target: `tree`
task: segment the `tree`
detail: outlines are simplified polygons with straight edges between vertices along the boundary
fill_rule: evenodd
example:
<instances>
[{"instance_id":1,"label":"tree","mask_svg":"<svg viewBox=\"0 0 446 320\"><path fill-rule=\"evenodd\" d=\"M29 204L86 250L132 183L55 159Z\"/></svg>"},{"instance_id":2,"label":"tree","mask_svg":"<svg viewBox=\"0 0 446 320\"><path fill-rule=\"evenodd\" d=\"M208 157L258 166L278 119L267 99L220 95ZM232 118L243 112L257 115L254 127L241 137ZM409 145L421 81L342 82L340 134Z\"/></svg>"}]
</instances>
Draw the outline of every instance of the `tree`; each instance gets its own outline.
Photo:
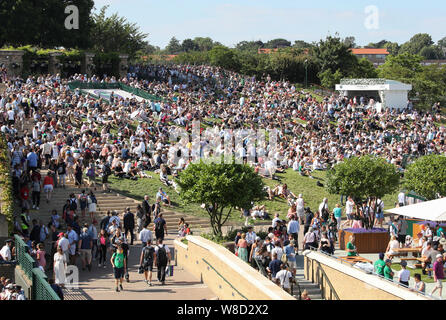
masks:
<instances>
[{"instance_id":1,"label":"tree","mask_svg":"<svg viewBox=\"0 0 446 320\"><path fill-rule=\"evenodd\" d=\"M274 39L269 41L265 43L265 48L275 49L276 48L290 47L291 46L291 42L285 39L279 38L278 39Z\"/></svg>"},{"instance_id":2,"label":"tree","mask_svg":"<svg viewBox=\"0 0 446 320\"><path fill-rule=\"evenodd\" d=\"M198 45L191 39L184 39L181 45L183 53L184 52L195 51L199 49Z\"/></svg>"},{"instance_id":3,"label":"tree","mask_svg":"<svg viewBox=\"0 0 446 320\"><path fill-rule=\"evenodd\" d=\"M357 56L353 55L349 47L337 36L333 37L328 35L325 40L321 40L313 50L313 55L320 68L320 72L318 74L319 79L321 79L321 84L329 85L330 88L334 87L334 82L341 78L351 76L356 70L358 63Z\"/></svg>"},{"instance_id":4,"label":"tree","mask_svg":"<svg viewBox=\"0 0 446 320\"><path fill-rule=\"evenodd\" d=\"M362 206L362 213L367 204L371 202L373 207L373 212L376 212L376 200L381 198L396 191L399 186L400 176L393 164L388 163L385 159L369 156L355 157L346 160L336 165L327 172L326 186L327 190L330 194L339 194L348 195L352 197L357 205L357 210L356 214L362 218L367 229L372 229L374 225L375 219L374 215L370 215L367 219L363 214L362 217L359 210Z\"/></svg>"},{"instance_id":5,"label":"tree","mask_svg":"<svg viewBox=\"0 0 446 320\"><path fill-rule=\"evenodd\" d=\"M89 47L91 43L89 37L93 22L91 16L91 11L94 6L94 0L0 0L0 46L8 45L17 47L27 45L31 45L49 48L53 48L63 46L69 48L85 48ZM75 5L79 10L79 29L72 29L70 30L65 28L65 20L68 16L65 12L65 8L69 5Z\"/></svg>"},{"instance_id":6,"label":"tree","mask_svg":"<svg viewBox=\"0 0 446 320\"><path fill-rule=\"evenodd\" d=\"M183 49L178 39L175 38L177 37L172 37L169 42L165 49L166 52L170 54L176 54L182 52Z\"/></svg>"},{"instance_id":7,"label":"tree","mask_svg":"<svg viewBox=\"0 0 446 320\"><path fill-rule=\"evenodd\" d=\"M377 78L378 74L372 62L371 62L366 58L360 58L351 76L354 78Z\"/></svg>"},{"instance_id":8,"label":"tree","mask_svg":"<svg viewBox=\"0 0 446 320\"><path fill-rule=\"evenodd\" d=\"M295 42L293 46L294 48L301 49L305 49L313 47L313 45L309 43L302 40L295 40Z\"/></svg>"},{"instance_id":9,"label":"tree","mask_svg":"<svg viewBox=\"0 0 446 320\"><path fill-rule=\"evenodd\" d=\"M420 54L423 48L433 45L432 37L428 34L424 33L420 33L415 35L410 39L410 40L402 45L400 49L399 53L403 53Z\"/></svg>"},{"instance_id":10,"label":"tree","mask_svg":"<svg viewBox=\"0 0 446 320\"><path fill-rule=\"evenodd\" d=\"M137 24L128 22L125 17L119 17L116 12L107 18L106 13L108 6L104 6L98 13L93 15L94 23L91 36L93 47L97 51L106 53L113 52L128 53L130 57L134 57L137 51L143 49L146 45L145 39L148 35L141 32Z\"/></svg>"},{"instance_id":11,"label":"tree","mask_svg":"<svg viewBox=\"0 0 446 320\"><path fill-rule=\"evenodd\" d=\"M350 36L348 37L347 37L343 40L344 44L351 48L355 48L356 47L355 38L354 36Z\"/></svg>"},{"instance_id":12,"label":"tree","mask_svg":"<svg viewBox=\"0 0 446 320\"><path fill-rule=\"evenodd\" d=\"M437 43L440 48L446 48L446 37L444 37L437 42Z\"/></svg>"},{"instance_id":13,"label":"tree","mask_svg":"<svg viewBox=\"0 0 446 320\"><path fill-rule=\"evenodd\" d=\"M401 81L404 82L412 82L412 80L415 76L418 73L422 71L421 61L423 61L423 57L416 55L408 53L404 53L396 56L391 56L387 57L386 62L382 65L378 67L378 72L380 77L383 78Z\"/></svg>"},{"instance_id":14,"label":"tree","mask_svg":"<svg viewBox=\"0 0 446 320\"><path fill-rule=\"evenodd\" d=\"M217 45L217 43L214 43L214 42L211 38L207 37L198 37L194 38L194 40L195 44L198 46L198 50L203 51L208 51L212 49L213 47Z\"/></svg>"},{"instance_id":15,"label":"tree","mask_svg":"<svg viewBox=\"0 0 446 320\"><path fill-rule=\"evenodd\" d=\"M397 55L400 49L400 47L398 43L394 42L387 42L382 46L387 49L388 52L392 55Z\"/></svg>"},{"instance_id":16,"label":"tree","mask_svg":"<svg viewBox=\"0 0 446 320\"><path fill-rule=\"evenodd\" d=\"M259 41L242 41L237 44L236 44L235 48L238 50L245 51L249 51L257 53L258 49L263 47L264 45L262 41L258 40Z\"/></svg>"},{"instance_id":17,"label":"tree","mask_svg":"<svg viewBox=\"0 0 446 320\"><path fill-rule=\"evenodd\" d=\"M210 63L213 65L221 67L225 69L236 71L240 70L240 65L238 60L234 52L230 49L226 47L222 46L215 46L210 50L208 54Z\"/></svg>"},{"instance_id":18,"label":"tree","mask_svg":"<svg viewBox=\"0 0 446 320\"><path fill-rule=\"evenodd\" d=\"M323 87L331 89L335 88L335 85L340 83L341 79L344 77L342 73L339 69L334 73L330 70L332 69L328 69L322 72L319 72L318 77L320 78L321 84Z\"/></svg>"},{"instance_id":19,"label":"tree","mask_svg":"<svg viewBox=\"0 0 446 320\"><path fill-rule=\"evenodd\" d=\"M424 57L425 59L432 60L443 59L445 56L443 51L440 46L432 45L430 46L425 47L420 51L420 55Z\"/></svg>"},{"instance_id":20,"label":"tree","mask_svg":"<svg viewBox=\"0 0 446 320\"><path fill-rule=\"evenodd\" d=\"M180 173L177 183L181 189L180 196L185 202L190 203L204 204L206 210L210 217L211 226L215 236L222 235L222 227L227 221L231 215L232 210L239 208L252 208L252 202L262 200L265 195L263 189L264 185L260 176L248 165L221 163L207 163L201 162L190 164L184 171Z\"/></svg>"},{"instance_id":21,"label":"tree","mask_svg":"<svg viewBox=\"0 0 446 320\"><path fill-rule=\"evenodd\" d=\"M382 40L376 43L370 43L365 47L370 48L384 48L384 46L386 43L390 43L388 41L384 39L385 40Z\"/></svg>"},{"instance_id":22,"label":"tree","mask_svg":"<svg viewBox=\"0 0 446 320\"><path fill-rule=\"evenodd\" d=\"M420 158L408 167L405 172L404 183L404 187L408 190L413 191L430 200L436 199L438 193L442 196L446 196L446 157L441 155L428 155Z\"/></svg>"}]
</instances>

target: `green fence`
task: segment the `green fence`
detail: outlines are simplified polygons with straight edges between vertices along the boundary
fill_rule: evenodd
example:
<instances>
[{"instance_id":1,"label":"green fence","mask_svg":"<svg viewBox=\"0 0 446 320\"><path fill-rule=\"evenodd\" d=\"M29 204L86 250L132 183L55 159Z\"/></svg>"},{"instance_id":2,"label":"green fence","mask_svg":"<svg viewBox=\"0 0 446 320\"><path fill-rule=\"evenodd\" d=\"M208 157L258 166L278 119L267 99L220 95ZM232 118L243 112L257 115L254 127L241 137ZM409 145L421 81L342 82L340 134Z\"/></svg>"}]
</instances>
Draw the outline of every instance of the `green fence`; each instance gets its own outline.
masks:
<instances>
[{"instance_id":1,"label":"green fence","mask_svg":"<svg viewBox=\"0 0 446 320\"><path fill-rule=\"evenodd\" d=\"M36 261L30 256L29 252L29 248L27 244L17 235L15 235L15 242L16 252L17 262L20 266L24 272L27 277L31 280L32 278L32 271L37 265Z\"/></svg>"},{"instance_id":2,"label":"green fence","mask_svg":"<svg viewBox=\"0 0 446 320\"><path fill-rule=\"evenodd\" d=\"M17 235L15 235L15 243L16 251L17 263L21 268L24 272L26 276L32 283L31 300L61 300L51 287L47 281L47 277L46 276L37 265L36 261L33 259L29 253L29 248L27 244Z\"/></svg>"},{"instance_id":3,"label":"green fence","mask_svg":"<svg viewBox=\"0 0 446 320\"><path fill-rule=\"evenodd\" d=\"M54 291L49 284L47 280L47 276L38 268L34 268L32 271L32 294L33 300L60 300L59 296Z\"/></svg>"},{"instance_id":4,"label":"green fence","mask_svg":"<svg viewBox=\"0 0 446 320\"><path fill-rule=\"evenodd\" d=\"M98 89L119 89L135 95L147 100L156 101L164 101L164 99L155 95L149 94L147 91L131 87L122 83L89 83L77 81L72 81L68 85L71 91L77 88L82 90L91 89L89 90Z\"/></svg>"}]
</instances>

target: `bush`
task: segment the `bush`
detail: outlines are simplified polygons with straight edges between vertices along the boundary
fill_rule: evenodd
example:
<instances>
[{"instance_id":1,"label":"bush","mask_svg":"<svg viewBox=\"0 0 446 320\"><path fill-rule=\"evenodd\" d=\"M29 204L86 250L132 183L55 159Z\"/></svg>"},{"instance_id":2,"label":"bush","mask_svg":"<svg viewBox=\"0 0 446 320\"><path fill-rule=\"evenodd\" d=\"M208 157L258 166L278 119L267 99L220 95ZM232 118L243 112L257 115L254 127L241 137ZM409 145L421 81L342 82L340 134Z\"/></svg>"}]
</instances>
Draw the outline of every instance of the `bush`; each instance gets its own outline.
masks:
<instances>
[{"instance_id":1,"label":"bush","mask_svg":"<svg viewBox=\"0 0 446 320\"><path fill-rule=\"evenodd\" d=\"M3 134L0 137L0 188L1 214L6 216L8 223L9 231L12 231L14 215L15 207L14 195L12 181L10 171L10 160L8 152L8 148L6 140Z\"/></svg>"}]
</instances>

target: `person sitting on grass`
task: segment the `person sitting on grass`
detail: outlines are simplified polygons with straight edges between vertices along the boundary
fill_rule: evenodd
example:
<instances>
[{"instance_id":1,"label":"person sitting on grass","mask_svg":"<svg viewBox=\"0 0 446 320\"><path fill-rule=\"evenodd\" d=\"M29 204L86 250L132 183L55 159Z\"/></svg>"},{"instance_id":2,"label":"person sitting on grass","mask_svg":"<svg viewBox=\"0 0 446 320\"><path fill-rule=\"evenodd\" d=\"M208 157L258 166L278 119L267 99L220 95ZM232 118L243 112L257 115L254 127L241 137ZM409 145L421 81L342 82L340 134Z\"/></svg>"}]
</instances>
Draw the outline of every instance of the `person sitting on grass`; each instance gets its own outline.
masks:
<instances>
[{"instance_id":1,"label":"person sitting on grass","mask_svg":"<svg viewBox=\"0 0 446 320\"><path fill-rule=\"evenodd\" d=\"M161 201L166 205L169 207L173 206L171 204L170 196L160 187L159 190L156 195L157 202L160 201Z\"/></svg>"}]
</instances>

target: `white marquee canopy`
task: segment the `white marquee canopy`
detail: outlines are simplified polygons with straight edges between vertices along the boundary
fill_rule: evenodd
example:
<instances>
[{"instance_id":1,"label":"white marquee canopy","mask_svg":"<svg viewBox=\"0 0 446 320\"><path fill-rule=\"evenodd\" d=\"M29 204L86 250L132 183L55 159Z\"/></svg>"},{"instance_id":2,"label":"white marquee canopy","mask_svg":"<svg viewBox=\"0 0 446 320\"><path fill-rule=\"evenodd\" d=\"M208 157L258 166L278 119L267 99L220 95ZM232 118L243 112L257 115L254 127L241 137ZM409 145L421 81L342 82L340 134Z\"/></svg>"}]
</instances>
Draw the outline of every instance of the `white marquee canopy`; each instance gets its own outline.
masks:
<instances>
[{"instance_id":1,"label":"white marquee canopy","mask_svg":"<svg viewBox=\"0 0 446 320\"><path fill-rule=\"evenodd\" d=\"M444 198L438 199L430 201L421 202L416 204L395 208L387 210L385 211L387 212L399 215L426 220L433 221L446 221L446 197Z\"/></svg>"}]
</instances>

